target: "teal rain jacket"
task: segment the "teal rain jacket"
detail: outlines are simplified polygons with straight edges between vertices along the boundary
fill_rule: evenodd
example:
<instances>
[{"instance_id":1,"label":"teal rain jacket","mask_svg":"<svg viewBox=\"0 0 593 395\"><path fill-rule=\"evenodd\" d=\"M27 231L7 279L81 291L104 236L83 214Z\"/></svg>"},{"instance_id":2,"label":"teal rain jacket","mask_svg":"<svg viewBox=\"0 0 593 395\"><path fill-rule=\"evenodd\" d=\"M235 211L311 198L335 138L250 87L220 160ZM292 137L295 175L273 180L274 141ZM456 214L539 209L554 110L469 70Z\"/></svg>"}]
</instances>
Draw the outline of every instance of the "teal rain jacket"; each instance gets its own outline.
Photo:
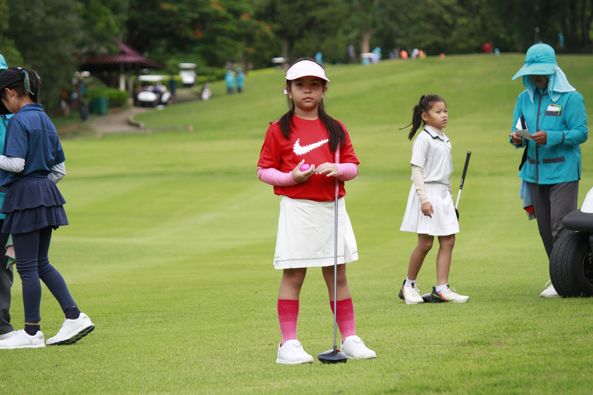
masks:
<instances>
[{"instance_id":1,"label":"teal rain jacket","mask_svg":"<svg viewBox=\"0 0 593 395\"><path fill-rule=\"evenodd\" d=\"M546 145L536 145L534 141L524 139L522 146L527 148L526 160L518 175L527 182L545 185L578 181L581 177L581 154L580 145L586 141L588 136L587 117L583 97L571 86L562 70L557 66L554 50L546 44L536 44L529 49L526 55L525 64L513 78L523 77L524 90L519 95L515 105L512 131L516 131L517 122L522 116L531 135L538 131L547 131ZM529 79L529 75L549 75L548 89L537 89ZM552 74L539 74L546 70L551 70Z\"/></svg>"},{"instance_id":2,"label":"teal rain jacket","mask_svg":"<svg viewBox=\"0 0 593 395\"><path fill-rule=\"evenodd\" d=\"M6 131L8 124L8 119L13 116L10 114L8 115L0 115L0 154L4 154L4 146ZM0 53L0 73L8 68L7 64L3 56ZM2 207L4 199L4 193L0 191L0 208ZM6 215L0 212L0 219L5 219Z\"/></svg>"}]
</instances>

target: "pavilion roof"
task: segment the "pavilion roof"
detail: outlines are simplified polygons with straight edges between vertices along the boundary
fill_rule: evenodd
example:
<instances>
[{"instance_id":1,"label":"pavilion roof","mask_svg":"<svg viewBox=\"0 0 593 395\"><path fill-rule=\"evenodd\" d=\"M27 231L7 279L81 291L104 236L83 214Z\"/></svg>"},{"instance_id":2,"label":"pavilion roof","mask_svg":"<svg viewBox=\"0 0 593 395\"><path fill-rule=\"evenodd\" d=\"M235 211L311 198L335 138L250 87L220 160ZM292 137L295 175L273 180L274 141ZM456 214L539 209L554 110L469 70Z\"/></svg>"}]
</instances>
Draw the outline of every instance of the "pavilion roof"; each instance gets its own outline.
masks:
<instances>
[{"instance_id":1,"label":"pavilion roof","mask_svg":"<svg viewBox=\"0 0 593 395\"><path fill-rule=\"evenodd\" d=\"M122 66L126 69L139 68L147 68L156 69L163 68L164 65L149 59L140 54L139 52L128 45L116 39L116 44L119 49L119 53L115 54L88 56L83 62L81 66L82 69L93 71L94 70L119 70Z\"/></svg>"}]
</instances>

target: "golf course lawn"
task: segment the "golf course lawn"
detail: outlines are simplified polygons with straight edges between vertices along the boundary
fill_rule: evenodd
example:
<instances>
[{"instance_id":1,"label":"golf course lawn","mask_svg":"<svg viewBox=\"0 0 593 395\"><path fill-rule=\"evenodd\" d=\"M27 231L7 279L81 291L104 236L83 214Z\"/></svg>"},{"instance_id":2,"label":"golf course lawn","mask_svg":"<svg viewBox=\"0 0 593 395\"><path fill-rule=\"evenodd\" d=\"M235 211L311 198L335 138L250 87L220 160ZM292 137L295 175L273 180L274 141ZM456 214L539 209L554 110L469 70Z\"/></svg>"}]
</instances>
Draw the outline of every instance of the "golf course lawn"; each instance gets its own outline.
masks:
<instances>
[{"instance_id":1,"label":"golf course lawn","mask_svg":"<svg viewBox=\"0 0 593 395\"><path fill-rule=\"evenodd\" d=\"M286 112L282 70L268 69L248 73L243 94L227 96L221 83L213 84L213 100L175 105L137 117L154 132L63 140L69 174L59 185L66 199L70 225L55 231L49 259L63 273L79 306L97 324L94 332L75 345L33 350L1 351L0 393L90 393L359 394L363 393L540 394L590 394L593 388L593 298L541 300L538 295L549 278L545 253L534 221L528 221L521 207L517 169L521 154L507 143L515 98L522 89L521 82L509 80L523 62L522 54L453 56L412 61L387 61L371 66L341 65L326 67L331 83L325 100L328 113L346 123L361 163L358 177L347 183L347 206L358 241L360 260L347 268L355 307L358 333L377 354L377 359L334 365L277 366L275 362L279 333L275 304L281 274L272 267L279 199L269 186L257 180L256 165L267 124ZM453 188L455 195L466 151L473 153L460 204L461 230L456 239L450 281L453 288L472 297L467 305L439 304L408 306L396 298L417 236L399 231L410 184L411 143L404 128L411 120L412 108L422 93L438 93L447 100L455 169ZM332 316L320 269L311 269L302 291L298 335L308 353L315 355L332 347ZM593 120L593 56L559 56L559 63L574 86L582 93ZM44 287L41 325L46 338L54 335L64 319L57 303ZM593 184L593 142L582 145L583 169L579 204ZM435 280L436 242L418 278L421 291L429 291ZM23 318L20 281L17 274L13 291L13 323L20 330Z\"/></svg>"}]
</instances>

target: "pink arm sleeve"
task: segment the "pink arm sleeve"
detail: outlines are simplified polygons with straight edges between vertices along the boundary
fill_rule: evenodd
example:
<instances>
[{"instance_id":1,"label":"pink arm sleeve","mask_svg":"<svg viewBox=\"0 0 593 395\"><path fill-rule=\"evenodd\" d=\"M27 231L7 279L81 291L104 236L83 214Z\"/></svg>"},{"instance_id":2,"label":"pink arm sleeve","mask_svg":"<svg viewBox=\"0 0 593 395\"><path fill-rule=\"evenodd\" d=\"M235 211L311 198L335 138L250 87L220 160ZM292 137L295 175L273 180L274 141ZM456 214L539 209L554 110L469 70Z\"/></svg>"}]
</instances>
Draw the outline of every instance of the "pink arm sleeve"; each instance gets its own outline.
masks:
<instances>
[{"instance_id":1,"label":"pink arm sleeve","mask_svg":"<svg viewBox=\"0 0 593 395\"><path fill-rule=\"evenodd\" d=\"M268 184L275 186L287 186L296 185L297 183L292 176L291 172L285 173L280 171L274 168L265 168L258 167L258 176L260 180Z\"/></svg>"},{"instance_id":2,"label":"pink arm sleeve","mask_svg":"<svg viewBox=\"0 0 593 395\"><path fill-rule=\"evenodd\" d=\"M337 178L341 181L347 181L352 179L356 177L358 173L358 165L354 163L337 163L336 165L338 169L339 173L339 175Z\"/></svg>"}]
</instances>

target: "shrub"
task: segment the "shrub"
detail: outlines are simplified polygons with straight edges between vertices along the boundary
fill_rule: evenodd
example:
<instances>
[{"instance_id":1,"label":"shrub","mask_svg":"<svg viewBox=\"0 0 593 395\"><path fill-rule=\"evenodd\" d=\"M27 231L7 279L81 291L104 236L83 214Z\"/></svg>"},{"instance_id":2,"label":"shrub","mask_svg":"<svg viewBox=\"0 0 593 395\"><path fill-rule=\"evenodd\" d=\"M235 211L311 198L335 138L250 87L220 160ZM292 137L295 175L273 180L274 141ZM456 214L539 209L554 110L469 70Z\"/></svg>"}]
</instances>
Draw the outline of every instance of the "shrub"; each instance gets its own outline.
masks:
<instances>
[{"instance_id":1,"label":"shrub","mask_svg":"<svg viewBox=\"0 0 593 395\"><path fill-rule=\"evenodd\" d=\"M197 81L197 85L202 85L203 83L210 82L219 81L224 79L226 71L224 68L204 67L199 67L197 71L198 76Z\"/></svg>"},{"instance_id":2,"label":"shrub","mask_svg":"<svg viewBox=\"0 0 593 395\"><path fill-rule=\"evenodd\" d=\"M109 107L124 107L127 105L128 93L117 89L103 86L99 86L90 88L88 93L89 101L96 97L105 97L108 99Z\"/></svg>"}]
</instances>

